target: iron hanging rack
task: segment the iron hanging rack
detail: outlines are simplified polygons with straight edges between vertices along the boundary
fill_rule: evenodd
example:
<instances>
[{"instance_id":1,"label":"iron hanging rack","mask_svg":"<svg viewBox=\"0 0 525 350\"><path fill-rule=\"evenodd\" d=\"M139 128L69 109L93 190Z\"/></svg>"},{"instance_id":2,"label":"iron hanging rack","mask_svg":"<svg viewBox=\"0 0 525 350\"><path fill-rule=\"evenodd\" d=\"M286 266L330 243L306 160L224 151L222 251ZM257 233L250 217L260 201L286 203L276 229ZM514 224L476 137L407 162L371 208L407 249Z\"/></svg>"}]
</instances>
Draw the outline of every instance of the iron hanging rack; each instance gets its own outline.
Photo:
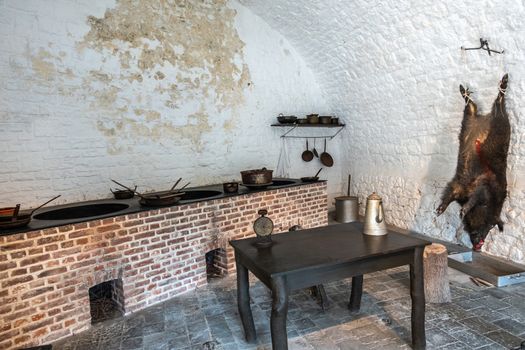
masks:
<instances>
[{"instance_id":1,"label":"iron hanging rack","mask_svg":"<svg viewBox=\"0 0 525 350\"><path fill-rule=\"evenodd\" d=\"M465 50L463 51L470 50L483 50L487 51L490 56L492 51L493 52L499 54L503 54L504 52L504 50L499 51L490 49L488 44L488 40L481 38L480 39L480 46L478 47L470 48L466 48L462 46L461 45L461 50Z\"/></svg>"},{"instance_id":2,"label":"iron hanging rack","mask_svg":"<svg viewBox=\"0 0 525 350\"><path fill-rule=\"evenodd\" d=\"M306 138L313 139L326 139L331 140L335 138L342 130L345 126L345 124L341 124L328 126L325 127L332 128L338 128L338 129L334 134L330 135L314 136L305 135L307 136L288 135L293 131L297 129L297 128L302 126L299 124L294 124L284 125L274 124L271 126L278 126L280 127L289 126L292 127L279 137L284 138L295 138L308 139ZM308 125L313 128L315 127L323 127L320 123L319 126L317 125Z\"/></svg>"}]
</instances>

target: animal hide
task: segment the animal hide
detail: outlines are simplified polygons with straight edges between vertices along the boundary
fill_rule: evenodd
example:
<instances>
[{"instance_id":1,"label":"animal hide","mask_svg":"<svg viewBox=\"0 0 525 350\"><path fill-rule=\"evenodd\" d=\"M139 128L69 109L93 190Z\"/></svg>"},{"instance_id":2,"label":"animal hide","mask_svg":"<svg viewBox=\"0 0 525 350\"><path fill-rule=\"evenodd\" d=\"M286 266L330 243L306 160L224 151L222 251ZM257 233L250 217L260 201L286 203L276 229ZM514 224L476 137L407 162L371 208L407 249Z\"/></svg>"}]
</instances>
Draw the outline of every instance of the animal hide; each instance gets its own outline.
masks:
<instances>
[{"instance_id":1,"label":"animal hide","mask_svg":"<svg viewBox=\"0 0 525 350\"><path fill-rule=\"evenodd\" d=\"M465 101L464 115L459 136L459 152L455 176L447 185L442 195L440 204L436 211L438 216L444 212L451 202L456 201L461 205L461 215L465 231L469 233L470 238L475 250L480 250L489 231L496 225L502 232L503 224L500 218L502 207L507 194L507 184L506 177L507 159L510 137L510 125L505 106L505 92L508 81L508 74L504 74L499 86L499 92L493 104L491 112L485 115L479 115L475 104L471 98L469 90L460 85L460 91Z\"/></svg>"}]
</instances>

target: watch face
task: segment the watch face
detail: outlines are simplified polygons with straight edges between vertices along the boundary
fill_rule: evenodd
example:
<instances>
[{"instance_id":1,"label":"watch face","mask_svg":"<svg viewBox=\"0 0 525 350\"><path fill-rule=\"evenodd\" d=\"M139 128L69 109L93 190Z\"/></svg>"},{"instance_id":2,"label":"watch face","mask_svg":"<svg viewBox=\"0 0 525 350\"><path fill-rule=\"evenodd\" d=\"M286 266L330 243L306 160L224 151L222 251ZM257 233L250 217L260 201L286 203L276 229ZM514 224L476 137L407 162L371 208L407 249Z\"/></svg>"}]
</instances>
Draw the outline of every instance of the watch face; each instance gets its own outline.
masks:
<instances>
[{"instance_id":1,"label":"watch face","mask_svg":"<svg viewBox=\"0 0 525 350\"><path fill-rule=\"evenodd\" d=\"M270 235L273 231L274 224L273 224L272 220L266 217L261 217L257 219L256 219L253 225L253 228L255 232L258 236L266 236Z\"/></svg>"}]
</instances>

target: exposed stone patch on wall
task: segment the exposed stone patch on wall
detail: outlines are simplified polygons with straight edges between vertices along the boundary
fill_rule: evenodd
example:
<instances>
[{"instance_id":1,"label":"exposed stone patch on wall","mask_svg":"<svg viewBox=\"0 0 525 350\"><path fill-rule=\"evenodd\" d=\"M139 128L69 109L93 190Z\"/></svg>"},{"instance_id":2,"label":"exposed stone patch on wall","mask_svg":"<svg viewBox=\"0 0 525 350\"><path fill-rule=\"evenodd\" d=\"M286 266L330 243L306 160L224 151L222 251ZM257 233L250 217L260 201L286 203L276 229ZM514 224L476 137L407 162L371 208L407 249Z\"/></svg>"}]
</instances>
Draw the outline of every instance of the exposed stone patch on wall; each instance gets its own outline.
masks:
<instances>
[{"instance_id":1,"label":"exposed stone patch on wall","mask_svg":"<svg viewBox=\"0 0 525 350\"><path fill-rule=\"evenodd\" d=\"M181 137L190 140L198 150L202 150L202 134L222 125L210 118L210 110L205 107L212 102L216 108L215 112L220 113L227 109L234 109L244 102L244 93L250 81L249 67L243 62L243 44L233 26L236 11L228 7L225 0L211 0L202 2L182 1L163 1L159 2L119 0L114 9L108 9L102 18L89 15L88 20L91 29L78 45L79 52L92 48L99 54L115 56L120 67L120 77L112 76L113 66L103 67L84 80L84 84L95 91L95 102L108 110L110 116L99 120L98 128L116 146L121 139L136 138L148 138L155 140L167 137ZM121 113L115 105L122 101L124 95L135 108L149 108L151 113L156 113L160 118L143 118L142 114ZM139 100L144 94L144 87L154 89L156 98L162 104ZM113 85L110 91L97 88L98 82ZM227 132L232 120L223 121ZM187 104L194 104L193 111L187 108ZM142 89L135 89L136 84Z\"/></svg>"},{"instance_id":2,"label":"exposed stone patch on wall","mask_svg":"<svg viewBox=\"0 0 525 350\"><path fill-rule=\"evenodd\" d=\"M0 154L4 167L0 167L0 207L21 203L24 208L33 207L58 194L62 195L57 204L109 197L110 177L138 185L142 191L165 188L182 176L196 186L240 179L239 170L276 166L281 145L278 141L281 130L269 126L280 112L302 115L315 111L329 113L312 72L289 42L259 18L235 1L131 1L99 0L23 1L0 1ZM293 177L313 175L318 165L303 163L299 156L305 143L301 140L288 149L299 154L293 157L289 173ZM148 33L141 32L148 25Z\"/></svg>"}]
</instances>

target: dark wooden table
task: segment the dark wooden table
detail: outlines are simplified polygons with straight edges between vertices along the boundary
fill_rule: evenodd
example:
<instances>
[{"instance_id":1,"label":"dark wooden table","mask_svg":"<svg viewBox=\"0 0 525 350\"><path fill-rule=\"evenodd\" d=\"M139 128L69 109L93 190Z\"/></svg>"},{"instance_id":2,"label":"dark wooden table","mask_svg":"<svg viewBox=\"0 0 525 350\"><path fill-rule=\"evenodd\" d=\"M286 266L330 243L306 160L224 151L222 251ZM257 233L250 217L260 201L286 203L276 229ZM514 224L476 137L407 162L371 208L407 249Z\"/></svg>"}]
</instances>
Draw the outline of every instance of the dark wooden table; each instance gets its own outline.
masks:
<instances>
[{"instance_id":1,"label":"dark wooden table","mask_svg":"<svg viewBox=\"0 0 525 350\"><path fill-rule=\"evenodd\" d=\"M271 237L275 244L269 248L256 248L253 244L257 238L230 241L235 251L237 274L237 286L238 306L247 342L254 342L256 338L255 327L250 307L248 269L272 291L271 333L273 350L287 349L287 339L286 322L289 292L294 290L305 288L336 280L352 277L352 282L349 309L356 312L360 307L364 274L408 264L410 265L410 293L412 300L411 322L413 348L424 349L426 345L424 324L425 316L425 303L423 273L423 250L430 242L391 231L386 236L372 236L362 235L362 223L351 223L278 234Z\"/></svg>"}]
</instances>

